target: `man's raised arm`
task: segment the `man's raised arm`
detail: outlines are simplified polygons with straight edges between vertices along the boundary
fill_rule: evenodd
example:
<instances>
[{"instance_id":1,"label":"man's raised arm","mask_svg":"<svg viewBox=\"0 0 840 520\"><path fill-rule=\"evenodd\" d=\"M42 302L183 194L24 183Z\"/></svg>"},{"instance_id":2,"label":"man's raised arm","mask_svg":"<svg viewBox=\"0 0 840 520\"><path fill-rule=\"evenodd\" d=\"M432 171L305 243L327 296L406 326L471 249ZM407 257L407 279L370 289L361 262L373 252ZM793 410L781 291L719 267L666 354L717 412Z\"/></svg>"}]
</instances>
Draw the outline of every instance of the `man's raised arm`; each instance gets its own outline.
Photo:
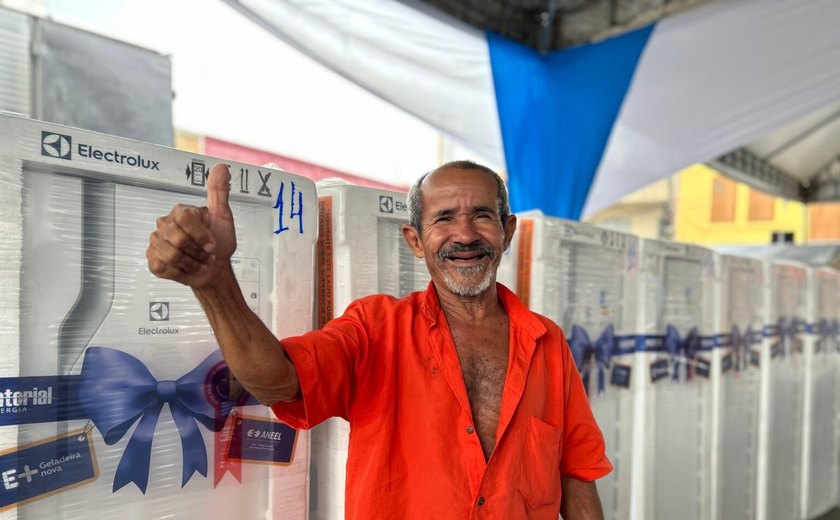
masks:
<instances>
[{"instance_id":1,"label":"man's raised arm","mask_svg":"<svg viewBox=\"0 0 840 520\"><path fill-rule=\"evenodd\" d=\"M158 218L156 230L151 234L147 255L149 269L155 276L176 281L192 288L207 315L230 370L249 392L265 404L294 400L300 396L300 388L295 369L275 337L247 305L234 275L230 260L236 248L236 240L233 216L228 202L230 173L227 166L218 163L211 169L207 184L207 207L176 205L167 216Z\"/></svg>"}]
</instances>

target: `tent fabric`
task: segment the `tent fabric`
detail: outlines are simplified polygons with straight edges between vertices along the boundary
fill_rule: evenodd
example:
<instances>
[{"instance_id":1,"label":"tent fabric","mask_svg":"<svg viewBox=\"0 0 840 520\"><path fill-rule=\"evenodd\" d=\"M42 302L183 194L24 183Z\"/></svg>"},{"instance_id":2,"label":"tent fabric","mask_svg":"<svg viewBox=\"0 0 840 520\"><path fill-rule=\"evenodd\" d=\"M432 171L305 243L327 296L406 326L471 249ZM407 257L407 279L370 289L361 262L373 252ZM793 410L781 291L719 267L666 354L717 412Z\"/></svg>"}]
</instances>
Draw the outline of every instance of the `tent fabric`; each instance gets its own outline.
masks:
<instances>
[{"instance_id":1,"label":"tent fabric","mask_svg":"<svg viewBox=\"0 0 840 520\"><path fill-rule=\"evenodd\" d=\"M612 39L564 51L556 51L544 56L530 48L489 32L488 39L507 167L512 211L540 209L547 214L565 218L578 219L605 146L639 58L653 27L649 26Z\"/></svg>"},{"instance_id":2,"label":"tent fabric","mask_svg":"<svg viewBox=\"0 0 840 520\"><path fill-rule=\"evenodd\" d=\"M382 98L436 127L495 164L504 164L495 95L486 39L483 32L451 17L438 18L392 0L227 0L228 3L307 55Z\"/></svg>"},{"instance_id":3,"label":"tent fabric","mask_svg":"<svg viewBox=\"0 0 840 520\"><path fill-rule=\"evenodd\" d=\"M590 215L619 200L624 195L697 162L711 160L825 106L840 102L840 41L840 3L835 0L721 0L660 20L655 27L595 44L559 51L542 58L517 49L514 44L486 34L446 14L416 7L419 0L225 0L308 55L374 93L435 126L494 163L508 165L512 199L518 209L533 208L573 218ZM640 44L644 47L633 72L627 69ZM608 121L618 102L620 108L611 128ZM621 93L632 75L628 91ZM553 201L559 192L563 202Z\"/></svg>"},{"instance_id":4,"label":"tent fabric","mask_svg":"<svg viewBox=\"0 0 840 520\"><path fill-rule=\"evenodd\" d=\"M709 160L756 139L805 115L840 99L840 32L836 29L840 14L840 3L833 0L792 1L788 0L732 0L713 4L659 21L641 58L633 81L611 135L583 213L592 214L615 202L622 196L694 163Z\"/></svg>"}]
</instances>

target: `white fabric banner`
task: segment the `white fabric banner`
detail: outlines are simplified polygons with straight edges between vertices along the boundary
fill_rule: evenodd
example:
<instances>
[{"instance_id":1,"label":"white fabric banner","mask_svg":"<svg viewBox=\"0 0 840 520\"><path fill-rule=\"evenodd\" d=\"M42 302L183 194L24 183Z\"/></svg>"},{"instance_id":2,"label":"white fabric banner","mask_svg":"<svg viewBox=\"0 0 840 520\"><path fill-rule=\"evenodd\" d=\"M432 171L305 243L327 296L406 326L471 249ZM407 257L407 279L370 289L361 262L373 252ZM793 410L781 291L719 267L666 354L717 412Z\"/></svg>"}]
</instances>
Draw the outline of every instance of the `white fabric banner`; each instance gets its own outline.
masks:
<instances>
[{"instance_id":1,"label":"white fabric banner","mask_svg":"<svg viewBox=\"0 0 840 520\"><path fill-rule=\"evenodd\" d=\"M840 99L840 3L835 0L730 0L711 4L659 22L642 54L634 79L615 124L584 209L584 217L603 209L634 190L672 174L694 163L709 160L758 138L813 111Z\"/></svg>"},{"instance_id":2,"label":"white fabric banner","mask_svg":"<svg viewBox=\"0 0 840 520\"><path fill-rule=\"evenodd\" d=\"M495 164L504 164L503 151L487 43L484 33L453 18L438 14L418 4L417 8L392 0L226 0L230 4L309 56L379 96L443 131Z\"/></svg>"}]
</instances>

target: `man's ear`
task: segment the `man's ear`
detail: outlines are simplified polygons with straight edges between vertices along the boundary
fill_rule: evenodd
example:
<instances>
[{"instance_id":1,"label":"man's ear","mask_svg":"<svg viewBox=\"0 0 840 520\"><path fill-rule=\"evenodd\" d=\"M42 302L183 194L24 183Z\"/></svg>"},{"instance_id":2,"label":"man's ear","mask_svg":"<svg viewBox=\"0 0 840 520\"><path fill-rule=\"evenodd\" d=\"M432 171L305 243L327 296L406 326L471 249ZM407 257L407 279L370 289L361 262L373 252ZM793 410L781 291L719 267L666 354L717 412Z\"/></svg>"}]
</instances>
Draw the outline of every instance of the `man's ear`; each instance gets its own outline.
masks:
<instances>
[{"instance_id":1,"label":"man's ear","mask_svg":"<svg viewBox=\"0 0 840 520\"><path fill-rule=\"evenodd\" d=\"M503 251L507 251L512 241L517 225L517 217L511 213L507 218L504 224L505 241Z\"/></svg>"},{"instance_id":2,"label":"man's ear","mask_svg":"<svg viewBox=\"0 0 840 520\"><path fill-rule=\"evenodd\" d=\"M418 258L424 258L424 252L419 232L416 228L408 224L404 224L401 229L403 237L413 254Z\"/></svg>"}]
</instances>

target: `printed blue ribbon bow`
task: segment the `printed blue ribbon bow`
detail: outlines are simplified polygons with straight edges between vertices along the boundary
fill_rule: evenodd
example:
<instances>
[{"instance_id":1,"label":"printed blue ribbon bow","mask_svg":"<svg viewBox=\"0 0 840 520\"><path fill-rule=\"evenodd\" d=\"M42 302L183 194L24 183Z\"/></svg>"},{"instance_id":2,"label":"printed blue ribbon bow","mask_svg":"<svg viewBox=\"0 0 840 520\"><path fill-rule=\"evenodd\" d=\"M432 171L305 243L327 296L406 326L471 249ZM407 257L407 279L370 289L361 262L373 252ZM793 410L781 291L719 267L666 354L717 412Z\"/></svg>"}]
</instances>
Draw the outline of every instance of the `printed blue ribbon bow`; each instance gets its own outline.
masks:
<instances>
[{"instance_id":1,"label":"printed blue ribbon bow","mask_svg":"<svg viewBox=\"0 0 840 520\"><path fill-rule=\"evenodd\" d=\"M828 351L832 343L832 327L827 319L822 319L818 322L816 331L819 337L817 351Z\"/></svg>"},{"instance_id":2,"label":"printed blue ribbon bow","mask_svg":"<svg viewBox=\"0 0 840 520\"><path fill-rule=\"evenodd\" d=\"M205 445L197 422L212 431L220 431L227 414L235 403L223 397L214 405L208 401L206 390L215 391L219 389L208 389L207 377L213 367L223 360L219 350L209 356L194 369L175 381L157 381L141 361L123 351L102 347L91 347L86 350L80 377L80 398L83 409L102 435L106 444L111 445L121 440L134 423L139 421L127 445L117 468L113 486L114 492L133 481L145 495L148 482L152 442L158 419L164 404L168 403L181 438L183 458L182 488L196 471L207 477L207 455Z\"/></svg>"},{"instance_id":3,"label":"printed blue ribbon bow","mask_svg":"<svg viewBox=\"0 0 840 520\"><path fill-rule=\"evenodd\" d=\"M746 330L743 337L744 345L744 368L747 368L752 362L752 349L755 344L761 341L762 332L753 330L752 325L749 325Z\"/></svg>"},{"instance_id":4,"label":"printed blue ribbon bow","mask_svg":"<svg viewBox=\"0 0 840 520\"><path fill-rule=\"evenodd\" d=\"M686 380L692 380L694 371L693 363L700 345L700 338L696 327L691 328L685 339L681 338L676 328L672 325L668 325L666 329L666 334L664 340L664 344L667 351L671 356L673 368L673 374L672 379L679 380L679 371L681 359L686 359Z\"/></svg>"},{"instance_id":5,"label":"printed blue ribbon bow","mask_svg":"<svg viewBox=\"0 0 840 520\"><path fill-rule=\"evenodd\" d=\"M598 394L602 393L605 389L606 383L605 369L609 368L611 357L615 349L614 327L611 323L605 329L597 340L593 343L584 328L578 325L573 326L569 345L576 365L581 376L584 387L588 393L589 383L589 375L592 367L588 364L593 358L598 368Z\"/></svg>"},{"instance_id":6,"label":"printed blue ribbon bow","mask_svg":"<svg viewBox=\"0 0 840 520\"><path fill-rule=\"evenodd\" d=\"M731 336L732 350L735 357L735 368L738 372L746 369L750 366L753 345L756 341L756 333L750 324L742 335L737 325L733 325Z\"/></svg>"},{"instance_id":7,"label":"printed blue ribbon bow","mask_svg":"<svg viewBox=\"0 0 840 520\"><path fill-rule=\"evenodd\" d=\"M802 324L802 321L797 318L793 318L789 320L783 318L779 318L779 339L782 343L783 348L782 351L784 355L789 356L795 351L799 350L795 345L799 340L798 336L799 332L799 328Z\"/></svg>"},{"instance_id":8,"label":"printed blue ribbon bow","mask_svg":"<svg viewBox=\"0 0 840 520\"><path fill-rule=\"evenodd\" d=\"M745 337L741 335L739 327L737 325L733 325L731 335L731 348L734 359L734 367L736 371L742 370L747 365L741 360L746 357L745 352Z\"/></svg>"}]
</instances>

